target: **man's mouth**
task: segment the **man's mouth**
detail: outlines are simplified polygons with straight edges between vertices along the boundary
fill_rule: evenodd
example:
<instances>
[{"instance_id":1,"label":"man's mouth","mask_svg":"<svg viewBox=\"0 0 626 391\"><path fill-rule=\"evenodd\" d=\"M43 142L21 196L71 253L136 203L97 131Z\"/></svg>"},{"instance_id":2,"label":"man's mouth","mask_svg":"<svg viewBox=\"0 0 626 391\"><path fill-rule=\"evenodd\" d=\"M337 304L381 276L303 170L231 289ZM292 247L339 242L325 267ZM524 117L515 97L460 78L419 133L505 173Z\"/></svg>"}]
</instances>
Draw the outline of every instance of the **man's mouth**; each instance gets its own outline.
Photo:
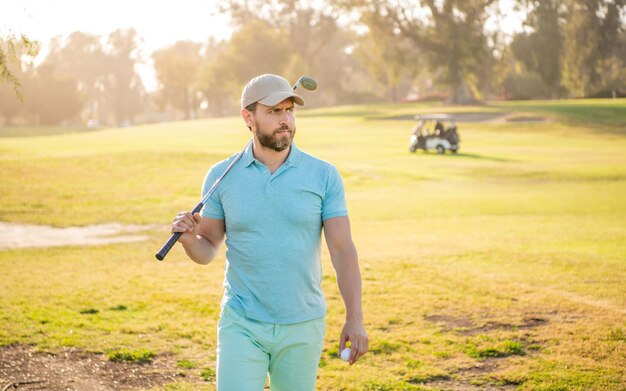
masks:
<instances>
[{"instance_id":1,"label":"man's mouth","mask_svg":"<svg viewBox=\"0 0 626 391\"><path fill-rule=\"evenodd\" d=\"M291 133L291 130L287 129L278 129L280 130L276 130L275 133L278 134Z\"/></svg>"}]
</instances>

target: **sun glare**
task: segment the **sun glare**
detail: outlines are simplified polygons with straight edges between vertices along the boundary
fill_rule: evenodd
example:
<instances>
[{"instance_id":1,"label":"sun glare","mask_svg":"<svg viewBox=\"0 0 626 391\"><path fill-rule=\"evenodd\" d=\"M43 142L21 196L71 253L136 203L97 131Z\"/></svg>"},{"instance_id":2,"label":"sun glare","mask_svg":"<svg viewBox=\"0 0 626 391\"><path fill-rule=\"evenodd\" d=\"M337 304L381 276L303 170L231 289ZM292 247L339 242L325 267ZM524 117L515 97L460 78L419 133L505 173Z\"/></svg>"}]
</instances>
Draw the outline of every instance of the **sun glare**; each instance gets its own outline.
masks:
<instances>
[{"instance_id":1,"label":"sun glare","mask_svg":"<svg viewBox=\"0 0 626 391\"><path fill-rule=\"evenodd\" d=\"M154 72L149 58L151 52L180 40L191 40L202 43L211 37L219 40L228 39L232 33L227 15L219 14L213 2L204 0L180 0L174 3L166 2L109 0L111 1L36 0L25 0L17 2L8 2L2 6L2 17L0 21L0 36L13 35L19 36L24 34L33 40L39 41L42 46L38 59L45 58L50 40L55 37L66 37L73 32L78 31L105 36L118 29L134 28L141 40L142 53L146 63L138 65L138 70L148 90L155 89Z\"/></svg>"}]
</instances>

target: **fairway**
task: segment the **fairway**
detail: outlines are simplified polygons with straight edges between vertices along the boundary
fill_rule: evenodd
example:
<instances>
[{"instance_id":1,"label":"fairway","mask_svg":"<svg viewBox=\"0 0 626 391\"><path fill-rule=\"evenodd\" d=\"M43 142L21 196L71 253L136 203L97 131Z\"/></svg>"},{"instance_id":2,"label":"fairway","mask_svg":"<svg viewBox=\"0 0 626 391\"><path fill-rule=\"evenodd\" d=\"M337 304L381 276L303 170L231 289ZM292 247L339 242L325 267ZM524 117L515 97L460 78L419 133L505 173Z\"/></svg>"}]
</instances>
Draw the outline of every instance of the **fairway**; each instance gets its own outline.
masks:
<instances>
[{"instance_id":1,"label":"fairway","mask_svg":"<svg viewBox=\"0 0 626 391\"><path fill-rule=\"evenodd\" d=\"M351 368L337 357L344 309L327 249L323 246L323 283L328 305L326 342L319 368L318 390L623 390L626 383L626 99L537 102L508 102L479 107L442 107L435 103L344 107L299 111L295 141L300 149L334 164L342 174L363 280L364 321L370 338L370 352ZM75 385L101 381L110 389L214 390L216 328L222 291L224 252L209 266L194 265L177 245L163 262L155 261L154 254L169 236L166 226L178 211L191 209L199 200L202 181L209 166L241 150L250 137L240 118L233 117L29 137L0 137L0 221L64 227L111 223L146 224L147 241L98 245L0 250L0 387L24 378L9 377L8 355L17 351L50 352L60 357L70 351L101 358L118 375L75 379ZM544 122L460 122L461 149L457 155L407 151L413 121L400 119L420 112L506 112L520 117L546 117ZM57 374L49 389L64 389L71 384ZM46 378L34 369L29 380ZM145 383L130 373L144 373Z\"/></svg>"}]
</instances>

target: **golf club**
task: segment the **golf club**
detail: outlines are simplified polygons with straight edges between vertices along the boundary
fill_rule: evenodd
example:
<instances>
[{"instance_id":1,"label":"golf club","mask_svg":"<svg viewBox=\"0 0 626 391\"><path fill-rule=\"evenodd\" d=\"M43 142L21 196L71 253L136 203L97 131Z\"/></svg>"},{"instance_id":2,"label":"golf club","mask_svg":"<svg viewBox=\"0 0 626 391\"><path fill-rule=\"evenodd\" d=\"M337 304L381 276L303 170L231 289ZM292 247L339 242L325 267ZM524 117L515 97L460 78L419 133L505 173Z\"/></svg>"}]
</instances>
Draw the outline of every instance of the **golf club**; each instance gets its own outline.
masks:
<instances>
[{"instance_id":1,"label":"golf club","mask_svg":"<svg viewBox=\"0 0 626 391\"><path fill-rule=\"evenodd\" d=\"M238 153L238 154L229 165L224 172L214 183L202 199L191 212L193 214L200 212L204 205L215 191L226 175L239 160L248 146L252 144L252 139L246 145L242 151ZM162 261L183 233L181 232L177 232L172 234L168 241L163 246L155 255L158 260ZM315 90L317 87L317 82L311 76L301 76L292 88L295 91L298 86L302 85L302 87L308 90Z\"/></svg>"},{"instance_id":2,"label":"golf club","mask_svg":"<svg viewBox=\"0 0 626 391\"><path fill-rule=\"evenodd\" d=\"M312 90L310 91L316 90L317 86L317 83L315 79L309 76L303 76L298 79L298 80L294 86L293 87L294 92L300 85L307 90Z\"/></svg>"}]
</instances>

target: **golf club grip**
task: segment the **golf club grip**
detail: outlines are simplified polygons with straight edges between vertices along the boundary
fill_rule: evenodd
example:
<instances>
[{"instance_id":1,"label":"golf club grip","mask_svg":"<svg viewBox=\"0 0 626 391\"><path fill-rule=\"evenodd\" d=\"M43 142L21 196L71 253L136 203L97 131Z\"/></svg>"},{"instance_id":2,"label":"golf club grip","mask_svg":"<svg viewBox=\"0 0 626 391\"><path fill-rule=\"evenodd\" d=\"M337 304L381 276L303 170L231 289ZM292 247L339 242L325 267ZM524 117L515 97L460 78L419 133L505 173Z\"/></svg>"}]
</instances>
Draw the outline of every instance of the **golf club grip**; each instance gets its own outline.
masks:
<instances>
[{"instance_id":1,"label":"golf club grip","mask_svg":"<svg viewBox=\"0 0 626 391\"><path fill-rule=\"evenodd\" d=\"M173 233L169 239L163 246L155 256L159 261L162 261L183 233L178 231L177 233ZM200 212L204 205L201 201L196 206L191 212L193 216L193 214Z\"/></svg>"},{"instance_id":2,"label":"golf club grip","mask_svg":"<svg viewBox=\"0 0 626 391\"><path fill-rule=\"evenodd\" d=\"M159 261L162 261L169 252L173 246L178 240L182 234L182 232L177 232L173 234L172 234L168 241L167 241L155 256Z\"/></svg>"}]
</instances>

